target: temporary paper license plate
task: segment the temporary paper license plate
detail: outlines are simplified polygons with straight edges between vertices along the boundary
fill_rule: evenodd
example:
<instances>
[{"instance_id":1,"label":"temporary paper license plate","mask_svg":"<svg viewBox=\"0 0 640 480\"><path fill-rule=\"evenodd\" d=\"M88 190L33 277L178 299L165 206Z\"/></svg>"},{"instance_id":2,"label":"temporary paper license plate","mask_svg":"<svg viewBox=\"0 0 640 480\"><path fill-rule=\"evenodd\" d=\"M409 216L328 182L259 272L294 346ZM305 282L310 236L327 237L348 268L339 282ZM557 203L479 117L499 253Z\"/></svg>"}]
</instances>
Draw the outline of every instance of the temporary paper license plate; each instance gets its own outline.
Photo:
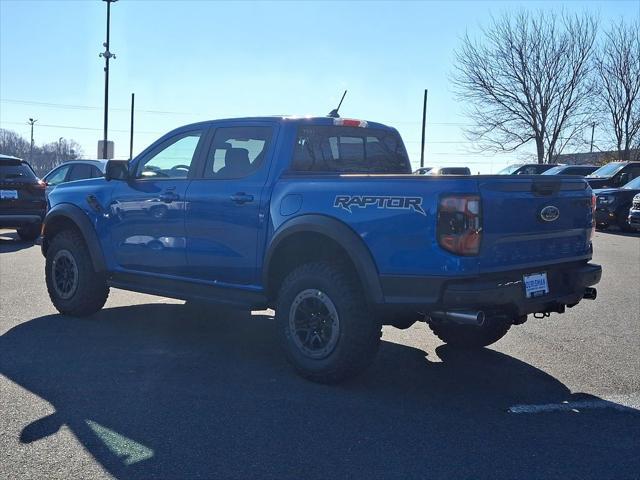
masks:
<instances>
[{"instance_id":1,"label":"temporary paper license plate","mask_svg":"<svg viewBox=\"0 0 640 480\"><path fill-rule=\"evenodd\" d=\"M523 282L524 280L526 298L533 298L542 296L548 294L549 290L546 272L542 272L523 276Z\"/></svg>"},{"instance_id":2,"label":"temporary paper license plate","mask_svg":"<svg viewBox=\"0 0 640 480\"><path fill-rule=\"evenodd\" d=\"M0 190L0 199L18 199L18 194L17 190Z\"/></svg>"}]
</instances>

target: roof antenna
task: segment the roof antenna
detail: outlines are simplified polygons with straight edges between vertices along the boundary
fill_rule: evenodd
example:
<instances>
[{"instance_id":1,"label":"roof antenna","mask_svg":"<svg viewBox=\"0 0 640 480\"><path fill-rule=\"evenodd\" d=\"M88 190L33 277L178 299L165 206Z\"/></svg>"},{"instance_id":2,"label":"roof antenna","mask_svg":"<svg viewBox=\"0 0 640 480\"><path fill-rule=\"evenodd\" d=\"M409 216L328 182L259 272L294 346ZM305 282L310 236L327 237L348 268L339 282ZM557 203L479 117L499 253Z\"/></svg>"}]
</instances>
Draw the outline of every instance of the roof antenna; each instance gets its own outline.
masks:
<instances>
[{"instance_id":1,"label":"roof antenna","mask_svg":"<svg viewBox=\"0 0 640 480\"><path fill-rule=\"evenodd\" d=\"M340 116L338 112L345 97L347 93L347 90L345 90L341 99L336 109L333 109L328 115L328 117L335 118L340 118Z\"/></svg>"}]
</instances>

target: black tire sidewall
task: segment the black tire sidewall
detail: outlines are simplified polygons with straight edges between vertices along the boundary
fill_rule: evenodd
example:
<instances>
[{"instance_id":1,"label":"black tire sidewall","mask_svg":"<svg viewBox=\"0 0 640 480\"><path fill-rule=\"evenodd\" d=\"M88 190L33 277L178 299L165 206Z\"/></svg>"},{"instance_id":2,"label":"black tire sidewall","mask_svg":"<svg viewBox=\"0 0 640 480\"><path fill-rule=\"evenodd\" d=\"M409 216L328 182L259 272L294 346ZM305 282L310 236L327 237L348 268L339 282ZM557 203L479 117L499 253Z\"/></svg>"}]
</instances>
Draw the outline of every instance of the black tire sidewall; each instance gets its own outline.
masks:
<instances>
[{"instance_id":1,"label":"black tire sidewall","mask_svg":"<svg viewBox=\"0 0 640 480\"><path fill-rule=\"evenodd\" d=\"M361 294L349 282L336 280L329 270L337 268L333 266L322 266L316 263L316 268L311 265L306 265L293 272L283 284L276 308L276 318L280 326L281 340L289 361L305 376L323 382L339 381L344 375L342 371L354 363L352 356L361 340L360 336L376 335L371 330L380 330L380 326L376 325ZM307 356L295 345L289 325L289 316L292 303L298 294L306 289L318 289L328 296L335 306L339 319L339 334L337 342L331 353L325 357L318 359Z\"/></svg>"},{"instance_id":2,"label":"black tire sidewall","mask_svg":"<svg viewBox=\"0 0 640 480\"><path fill-rule=\"evenodd\" d=\"M616 212L617 222L619 228L624 232L630 232L634 231L630 225L628 221L628 213L631 207L631 204L622 207Z\"/></svg>"},{"instance_id":3,"label":"black tire sidewall","mask_svg":"<svg viewBox=\"0 0 640 480\"><path fill-rule=\"evenodd\" d=\"M81 316L93 313L103 306L108 294L108 288L103 277L95 272L87 248L79 236L73 232L64 231L53 238L47 251L45 269L45 276L48 292L55 307L61 313ZM70 298L64 299L58 296L53 284L53 259L59 250L67 250L74 258L78 272L78 282L75 292Z\"/></svg>"}]
</instances>

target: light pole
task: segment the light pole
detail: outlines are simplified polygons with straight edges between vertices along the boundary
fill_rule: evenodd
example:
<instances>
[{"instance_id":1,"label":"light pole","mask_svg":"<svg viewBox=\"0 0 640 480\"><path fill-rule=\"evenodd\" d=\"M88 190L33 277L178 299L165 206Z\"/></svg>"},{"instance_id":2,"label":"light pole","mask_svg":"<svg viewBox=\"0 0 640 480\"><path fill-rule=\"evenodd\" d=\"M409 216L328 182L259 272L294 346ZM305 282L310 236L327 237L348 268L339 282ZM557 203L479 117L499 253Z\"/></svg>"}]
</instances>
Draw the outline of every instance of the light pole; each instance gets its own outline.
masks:
<instances>
[{"instance_id":1,"label":"light pole","mask_svg":"<svg viewBox=\"0 0 640 480\"><path fill-rule=\"evenodd\" d=\"M108 100L109 78L109 61L112 57L114 59L116 58L115 54L112 54L109 49L110 37L110 4L118 0L104 0L107 4L107 13L106 36L106 40L103 44L106 50L98 55L105 58L105 65L104 69L105 73L105 86L104 109L104 125L102 158L106 160L107 156L108 121Z\"/></svg>"},{"instance_id":2,"label":"light pole","mask_svg":"<svg viewBox=\"0 0 640 480\"><path fill-rule=\"evenodd\" d=\"M34 138L33 134L34 126L34 125L37 121L37 119L29 118L28 124L29 123L31 127L30 144L30 161L34 160L33 159Z\"/></svg>"}]
</instances>

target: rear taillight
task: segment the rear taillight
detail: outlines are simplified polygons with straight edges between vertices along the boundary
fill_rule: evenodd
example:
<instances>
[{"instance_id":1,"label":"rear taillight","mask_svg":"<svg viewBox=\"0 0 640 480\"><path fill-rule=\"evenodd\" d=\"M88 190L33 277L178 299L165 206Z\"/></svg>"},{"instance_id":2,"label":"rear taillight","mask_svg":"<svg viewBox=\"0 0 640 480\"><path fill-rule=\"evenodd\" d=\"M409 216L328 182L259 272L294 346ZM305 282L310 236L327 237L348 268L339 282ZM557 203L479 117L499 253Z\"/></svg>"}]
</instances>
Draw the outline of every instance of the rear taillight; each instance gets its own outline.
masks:
<instances>
[{"instance_id":1,"label":"rear taillight","mask_svg":"<svg viewBox=\"0 0 640 480\"><path fill-rule=\"evenodd\" d=\"M27 188L33 193L40 195L44 195L45 189L46 191L46 186L47 186L45 182L41 180L39 180L35 183L33 183L29 184Z\"/></svg>"},{"instance_id":2,"label":"rear taillight","mask_svg":"<svg viewBox=\"0 0 640 480\"><path fill-rule=\"evenodd\" d=\"M446 250L456 254L467 256L479 254L482 234L481 221L481 204L479 195L449 195L441 198L438 211L437 228L437 234L439 245Z\"/></svg>"}]
</instances>

